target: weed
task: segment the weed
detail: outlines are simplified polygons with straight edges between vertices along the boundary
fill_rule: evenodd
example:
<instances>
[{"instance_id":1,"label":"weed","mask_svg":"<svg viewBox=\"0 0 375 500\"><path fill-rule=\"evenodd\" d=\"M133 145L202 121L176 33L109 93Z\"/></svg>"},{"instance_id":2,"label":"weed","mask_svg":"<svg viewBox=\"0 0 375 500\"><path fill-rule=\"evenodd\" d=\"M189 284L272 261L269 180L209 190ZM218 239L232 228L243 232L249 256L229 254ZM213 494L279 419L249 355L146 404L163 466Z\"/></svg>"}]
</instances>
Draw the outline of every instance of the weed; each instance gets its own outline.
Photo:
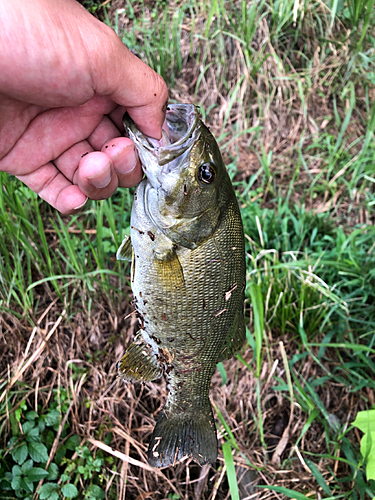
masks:
<instances>
[{"instance_id":1,"label":"weed","mask_svg":"<svg viewBox=\"0 0 375 500\"><path fill-rule=\"evenodd\" d=\"M0 459L0 489L4 494L3 498L12 498L14 494L19 498L31 500L36 490L42 499L74 498L78 496L77 481L83 481L86 485L84 498L91 499L97 499L104 498L104 490L96 483L100 477L95 472L100 472L105 460L102 456L93 457L87 446L81 444L81 437L70 432L70 422L62 419L69 406L69 396L64 389L61 389L49 406L46 412L30 410L23 399L15 411L8 407L12 434ZM56 448L56 435L60 437L62 443Z\"/></svg>"}]
</instances>

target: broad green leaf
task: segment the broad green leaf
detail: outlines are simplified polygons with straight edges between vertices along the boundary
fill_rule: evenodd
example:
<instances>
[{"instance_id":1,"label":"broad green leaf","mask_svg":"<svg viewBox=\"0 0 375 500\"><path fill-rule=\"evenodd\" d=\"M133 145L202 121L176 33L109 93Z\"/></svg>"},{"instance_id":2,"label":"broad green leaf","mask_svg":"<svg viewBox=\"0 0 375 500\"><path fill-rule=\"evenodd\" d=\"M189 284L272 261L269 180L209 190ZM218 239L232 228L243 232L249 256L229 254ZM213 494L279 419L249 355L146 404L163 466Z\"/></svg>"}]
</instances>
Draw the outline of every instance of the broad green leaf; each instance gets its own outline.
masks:
<instances>
[{"instance_id":1,"label":"broad green leaf","mask_svg":"<svg viewBox=\"0 0 375 500\"><path fill-rule=\"evenodd\" d=\"M32 480L31 480L26 476L25 475L22 479L21 484L24 489L28 491L33 492L34 490L34 485Z\"/></svg>"},{"instance_id":2,"label":"broad green leaf","mask_svg":"<svg viewBox=\"0 0 375 500\"><path fill-rule=\"evenodd\" d=\"M20 475L14 475L11 484L11 486L13 490L19 490L21 487L21 482L22 476Z\"/></svg>"},{"instance_id":3,"label":"broad green leaf","mask_svg":"<svg viewBox=\"0 0 375 500\"><path fill-rule=\"evenodd\" d=\"M51 463L48 469L48 474L49 472L48 479L50 481L56 480L59 476L59 470L57 464L53 462L54 463Z\"/></svg>"},{"instance_id":4,"label":"broad green leaf","mask_svg":"<svg viewBox=\"0 0 375 500\"><path fill-rule=\"evenodd\" d=\"M22 470L23 475L29 471L33 466L33 461L30 459L23 464L21 468Z\"/></svg>"},{"instance_id":5,"label":"broad green leaf","mask_svg":"<svg viewBox=\"0 0 375 500\"><path fill-rule=\"evenodd\" d=\"M63 486L61 492L62 490L63 495L68 498L74 498L78 496L78 491L75 485L68 483Z\"/></svg>"},{"instance_id":6,"label":"broad green leaf","mask_svg":"<svg viewBox=\"0 0 375 500\"><path fill-rule=\"evenodd\" d=\"M18 465L14 465L12 468L12 475L13 477L17 476L21 476L22 474L22 470L20 466Z\"/></svg>"},{"instance_id":7,"label":"broad green leaf","mask_svg":"<svg viewBox=\"0 0 375 500\"><path fill-rule=\"evenodd\" d=\"M34 482L39 481L42 479L46 478L49 474L47 471L39 467L32 467L27 473L27 478L32 481Z\"/></svg>"},{"instance_id":8,"label":"broad green leaf","mask_svg":"<svg viewBox=\"0 0 375 500\"><path fill-rule=\"evenodd\" d=\"M51 499L53 498L54 493L56 493L57 485L52 483L46 483L42 485L38 491L39 496L40 500Z\"/></svg>"},{"instance_id":9,"label":"broad green leaf","mask_svg":"<svg viewBox=\"0 0 375 500\"><path fill-rule=\"evenodd\" d=\"M15 411L15 417L18 422L20 422L22 411L22 409L21 408L17 408Z\"/></svg>"},{"instance_id":10,"label":"broad green leaf","mask_svg":"<svg viewBox=\"0 0 375 500\"><path fill-rule=\"evenodd\" d=\"M26 421L22 426L23 433L27 435L34 427L35 429L35 423L32 421Z\"/></svg>"},{"instance_id":11,"label":"broad green leaf","mask_svg":"<svg viewBox=\"0 0 375 500\"><path fill-rule=\"evenodd\" d=\"M27 420L31 420L29 421L35 420L38 416L37 412L33 410L28 412L27 412L26 416L25 416Z\"/></svg>"},{"instance_id":12,"label":"broad green leaf","mask_svg":"<svg viewBox=\"0 0 375 500\"><path fill-rule=\"evenodd\" d=\"M10 438L9 443L9 448L13 447L13 446L17 441L18 437L17 439L17 436L14 436Z\"/></svg>"},{"instance_id":13,"label":"broad green leaf","mask_svg":"<svg viewBox=\"0 0 375 500\"><path fill-rule=\"evenodd\" d=\"M40 432L39 427L35 427L35 428L30 430L26 436L26 440L29 442L35 442L40 441Z\"/></svg>"},{"instance_id":14,"label":"broad green leaf","mask_svg":"<svg viewBox=\"0 0 375 500\"><path fill-rule=\"evenodd\" d=\"M38 421L37 427L39 431L39 434L42 434L45 429L46 426L44 420L40 419Z\"/></svg>"},{"instance_id":15,"label":"broad green leaf","mask_svg":"<svg viewBox=\"0 0 375 500\"><path fill-rule=\"evenodd\" d=\"M2 477L4 478L0 478L0 491L9 491L11 487L10 484L12 480L12 478L8 479L8 477Z\"/></svg>"},{"instance_id":16,"label":"broad green leaf","mask_svg":"<svg viewBox=\"0 0 375 500\"><path fill-rule=\"evenodd\" d=\"M366 475L368 480L375 479L375 432L369 432L365 433L361 440L360 450L362 455L366 461Z\"/></svg>"},{"instance_id":17,"label":"broad green leaf","mask_svg":"<svg viewBox=\"0 0 375 500\"><path fill-rule=\"evenodd\" d=\"M91 497L95 498L96 499L103 500L105 497L105 492L97 485L94 484L90 486L88 491Z\"/></svg>"},{"instance_id":18,"label":"broad green leaf","mask_svg":"<svg viewBox=\"0 0 375 500\"><path fill-rule=\"evenodd\" d=\"M22 443L22 444L13 450L11 451L11 455L14 461L20 465L22 465L26 459L28 455L27 443Z\"/></svg>"},{"instance_id":19,"label":"broad green leaf","mask_svg":"<svg viewBox=\"0 0 375 500\"><path fill-rule=\"evenodd\" d=\"M361 440L360 450L362 455L366 461L366 475L368 480L375 479L375 410L369 410L365 411L358 412L358 413L353 425L361 430L364 434Z\"/></svg>"},{"instance_id":20,"label":"broad green leaf","mask_svg":"<svg viewBox=\"0 0 375 500\"><path fill-rule=\"evenodd\" d=\"M45 422L47 426L53 426L59 424L60 420L60 412L56 410L53 410L49 411L45 418Z\"/></svg>"},{"instance_id":21,"label":"broad green leaf","mask_svg":"<svg viewBox=\"0 0 375 500\"><path fill-rule=\"evenodd\" d=\"M40 433L39 429L35 424L33 421L28 421L22 426L27 428L26 432L24 429L25 436L27 441L31 442L32 441L38 441L40 438ZM29 424L31 425L26 425Z\"/></svg>"},{"instance_id":22,"label":"broad green leaf","mask_svg":"<svg viewBox=\"0 0 375 500\"><path fill-rule=\"evenodd\" d=\"M79 445L81 441L81 438L77 435L73 435L66 441L65 445L67 449L74 451Z\"/></svg>"},{"instance_id":23,"label":"broad green leaf","mask_svg":"<svg viewBox=\"0 0 375 500\"><path fill-rule=\"evenodd\" d=\"M352 425L356 427L365 433L370 432L375 432L375 410L368 410L366 411L362 411L358 412L358 413L355 420Z\"/></svg>"},{"instance_id":24,"label":"broad green leaf","mask_svg":"<svg viewBox=\"0 0 375 500\"><path fill-rule=\"evenodd\" d=\"M47 462L48 460L48 454L46 446L44 444L36 442L30 442L28 445L28 451L30 455L31 458L36 462Z\"/></svg>"}]
</instances>

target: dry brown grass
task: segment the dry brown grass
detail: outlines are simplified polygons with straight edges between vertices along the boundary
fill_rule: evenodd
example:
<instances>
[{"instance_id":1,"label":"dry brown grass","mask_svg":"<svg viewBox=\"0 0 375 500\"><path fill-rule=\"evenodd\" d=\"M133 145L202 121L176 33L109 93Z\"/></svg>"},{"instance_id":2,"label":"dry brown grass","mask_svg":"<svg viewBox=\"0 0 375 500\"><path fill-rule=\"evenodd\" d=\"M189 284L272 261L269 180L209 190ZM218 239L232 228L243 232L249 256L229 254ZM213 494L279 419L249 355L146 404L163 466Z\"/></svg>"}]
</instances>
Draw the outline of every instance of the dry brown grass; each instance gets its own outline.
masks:
<instances>
[{"instance_id":1,"label":"dry brown grass","mask_svg":"<svg viewBox=\"0 0 375 500\"><path fill-rule=\"evenodd\" d=\"M19 390L30 409L45 411L52 397L52 391L64 387L70 395L69 407L59 428L69 419L71 432L88 442L94 456L98 448L118 459L122 465L116 472L107 467L107 491L115 492L119 499L165 499L173 491L182 499L224 500L230 498L225 472L225 464L221 450L216 464L201 468L189 459L160 471L147 465L146 449L157 417L165 401L167 392L165 380L147 384L126 385L117 377L116 362L122 356L125 344L129 343L137 326L133 316L123 322L128 306L113 315L97 304L90 318L82 311L68 319L61 307L48 300L35 311L38 326L32 330L13 317L4 315L0 320L1 357L0 362L0 385L7 381L0 398L7 398L14 411L20 403ZM311 495L319 494L319 489L299 450L313 454L323 454L327 452L324 427L314 423L303 437L297 448L294 444L301 433L305 418L296 402L292 403L273 390L276 380L286 382L285 368L282 357L283 348L290 360L297 349L292 339L284 338L280 345L278 336L268 332L269 358L263 362L261 377L261 409L267 453L259 439L256 420L259 416L256 394L256 378L238 359L225 362L228 379L224 386L219 372L214 375L211 386L211 400L224 416L234 435L241 451L234 457L242 499L284 498L274 492L255 489L256 484L281 485ZM365 403L338 384L330 382L318 389L318 396L333 418L349 423L358 410L365 409ZM349 476L348 465L326 458L317 464L327 483L333 479L328 466L339 479ZM323 369L309 359L295 370L306 380L324 376ZM61 441L59 431L50 454L51 462ZM3 438L10 434L9 420L1 423ZM332 357L324 366L330 370L340 362ZM252 353L248 348L243 354L245 361L251 363ZM224 428L217 419L221 445ZM111 431L112 435L110 447L103 442ZM78 376L72 369L72 365L83 368Z\"/></svg>"}]
</instances>

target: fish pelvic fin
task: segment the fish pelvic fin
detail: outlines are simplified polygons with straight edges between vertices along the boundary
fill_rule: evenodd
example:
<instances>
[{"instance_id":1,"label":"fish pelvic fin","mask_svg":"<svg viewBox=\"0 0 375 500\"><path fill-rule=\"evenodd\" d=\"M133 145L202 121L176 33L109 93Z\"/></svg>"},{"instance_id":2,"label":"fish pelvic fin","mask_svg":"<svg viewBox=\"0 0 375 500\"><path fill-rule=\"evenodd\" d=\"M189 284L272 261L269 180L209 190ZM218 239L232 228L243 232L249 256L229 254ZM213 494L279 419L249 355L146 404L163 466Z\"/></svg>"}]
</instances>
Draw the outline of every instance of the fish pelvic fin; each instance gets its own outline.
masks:
<instances>
[{"instance_id":1,"label":"fish pelvic fin","mask_svg":"<svg viewBox=\"0 0 375 500\"><path fill-rule=\"evenodd\" d=\"M190 457L200 465L207 463L214 463L217 458L218 447L216 429L211 406L207 398L207 406L204 408L193 413L180 413L172 414L164 409L160 415L154 430L148 450L148 460L150 465L154 467L165 467L169 465L174 465L180 460L185 457Z\"/></svg>"},{"instance_id":2,"label":"fish pelvic fin","mask_svg":"<svg viewBox=\"0 0 375 500\"><path fill-rule=\"evenodd\" d=\"M125 381L134 382L148 382L158 378L163 374L163 369L160 364L155 353L149 345L144 340L141 334L137 334L134 340L127 349L124 355L118 363L117 366L119 376Z\"/></svg>"}]
</instances>

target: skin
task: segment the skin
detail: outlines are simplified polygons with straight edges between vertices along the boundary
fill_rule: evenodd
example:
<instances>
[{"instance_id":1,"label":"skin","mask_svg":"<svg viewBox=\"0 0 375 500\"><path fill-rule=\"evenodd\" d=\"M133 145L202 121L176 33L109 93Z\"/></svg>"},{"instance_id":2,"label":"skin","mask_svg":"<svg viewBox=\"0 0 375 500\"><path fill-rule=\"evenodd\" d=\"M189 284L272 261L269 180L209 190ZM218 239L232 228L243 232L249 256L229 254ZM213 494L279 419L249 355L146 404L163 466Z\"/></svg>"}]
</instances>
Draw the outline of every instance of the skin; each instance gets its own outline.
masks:
<instances>
[{"instance_id":1,"label":"skin","mask_svg":"<svg viewBox=\"0 0 375 500\"><path fill-rule=\"evenodd\" d=\"M118 187L129 187L137 184L142 178L141 166L132 140L119 136L123 133L122 116L126 110L143 133L160 140L168 93L166 85L162 78L128 50L110 28L96 19L74 0L37 0L30 2L23 0L0 0L0 170L16 176L60 212L70 214L82 207L88 198L99 200L110 197Z\"/></svg>"}]
</instances>

